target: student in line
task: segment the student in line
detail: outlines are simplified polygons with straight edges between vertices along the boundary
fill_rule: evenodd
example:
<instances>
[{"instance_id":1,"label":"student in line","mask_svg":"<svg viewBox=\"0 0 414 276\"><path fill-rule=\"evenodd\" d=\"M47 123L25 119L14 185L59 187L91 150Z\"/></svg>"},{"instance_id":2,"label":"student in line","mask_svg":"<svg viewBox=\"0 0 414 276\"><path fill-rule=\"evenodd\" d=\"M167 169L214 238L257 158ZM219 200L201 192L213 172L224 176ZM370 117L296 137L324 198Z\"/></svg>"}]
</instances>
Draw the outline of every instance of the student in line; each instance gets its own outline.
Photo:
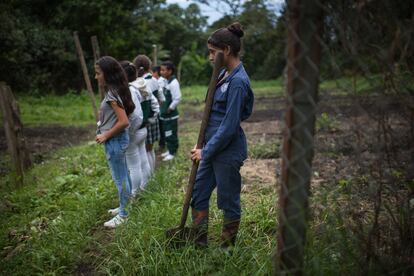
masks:
<instances>
[{"instance_id":1,"label":"student in line","mask_svg":"<svg viewBox=\"0 0 414 276\"><path fill-rule=\"evenodd\" d=\"M168 161L173 160L179 146L178 131L178 121L179 115L177 107L181 100L181 95L180 86L178 81L175 76L175 68L174 64L170 61L166 61L161 64L161 74L167 81L164 91L165 101L161 107L160 118L162 122L166 145L168 150L162 154L163 161Z\"/></svg>"},{"instance_id":2,"label":"student in line","mask_svg":"<svg viewBox=\"0 0 414 276\"><path fill-rule=\"evenodd\" d=\"M159 87L159 92L163 94L164 94L164 89L166 85L166 81L165 78L162 77L160 71L161 67L159 66L153 66L152 69L153 77L157 80ZM162 122L160 119L159 122L160 135L159 144L159 148L162 153L165 149L165 141L164 132L162 126ZM160 103L160 106L162 106L162 103Z\"/></svg>"},{"instance_id":3,"label":"student in line","mask_svg":"<svg viewBox=\"0 0 414 276\"><path fill-rule=\"evenodd\" d=\"M240 23L234 23L227 27L219 29L212 33L208 40L209 59L213 63L218 52L222 52L224 56L224 69L220 74L216 88L213 104L205 135L205 142L202 149L195 149L191 150L192 160L201 161L197 174L191 202L192 209L193 225L196 235L195 244L202 246L207 246L207 237L209 206L209 200L213 191L217 186L217 202L218 208L224 211L224 218L221 237L221 244L223 248L234 246L239 227L241 215L240 199L241 185L240 169L247 156L247 146L245 134L240 124L250 116L253 108L254 96L250 86L250 80L240 60L241 38L244 34Z\"/></svg>"},{"instance_id":4,"label":"student in line","mask_svg":"<svg viewBox=\"0 0 414 276\"><path fill-rule=\"evenodd\" d=\"M125 72L128 80L132 99L136 107L134 113L129 116L129 121L130 125L129 134L130 140L128 148L126 152L127 163L131 179L132 190L131 191L132 197L135 197L140 190L141 185L144 183L144 175L149 173L144 173L146 168L148 172L148 161L146 157L145 142L147 131L146 126L142 127L143 123L143 114L140 101L139 99L140 95L139 89L130 83L136 81L137 72L135 67L130 61L122 61L121 65Z\"/></svg>"},{"instance_id":5,"label":"student in line","mask_svg":"<svg viewBox=\"0 0 414 276\"><path fill-rule=\"evenodd\" d=\"M159 86L157 80L154 79L150 71L151 65L151 61L147 56L143 55L139 55L134 59L134 63L138 70L138 77L141 77L145 79L147 89L151 92L153 96L151 100L152 108L152 112L149 117L147 125L148 133L146 141L146 148L149 162L152 174L155 170L155 162L156 160L154 151L153 146L160 138L160 133L158 116L159 112L159 107L165 99L162 91L159 91ZM154 101L155 98L157 102Z\"/></svg>"},{"instance_id":6,"label":"student in line","mask_svg":"<svg viewBox=\"0 0 414 276\"><path fill-rule=\"evenodd\" d=\"M125 221L128 216L126 208L128 203L131 191L131 184L126 159L126 153L129 143L129 136L128 131L129 123L128 116L134 112L135 106L130 93L127 80L124 71L118 61L109 56L103 56L95 63L95 77L100 85L105 88L106 92L105 97L101 103L99 119L97 126L96 142L100 144L104 144L106 157L113 179L118 190L119 203L119 213L110 220L104 223L104 227L114 228Z\"/></svg>"},{"instance_id":7,"label":"student in line","mask_svg":"<svg viewBox=\"0 0 414 276\"><path fill-rule=\"evenodd\" d=\"M159 105L157 100L148 88L145 80L140 73L141 67L139 70L137 67L137 72L138 78L134 81L129 84L139 89L139 97L143 113L143 123L141 128L146 128L147 132L147 136L150 135L149 131L148 124L151 124L153 118L156 118L159 111ZM143 182L141 185L141 190L145 190L152 173L151 166L152 161L149 157L148 153L145 149L145 155L143 152L142 160L147 160L147 162L143 162L145 169L143 166L143 171L144 175Z\"/></svg>"}]
</instances>

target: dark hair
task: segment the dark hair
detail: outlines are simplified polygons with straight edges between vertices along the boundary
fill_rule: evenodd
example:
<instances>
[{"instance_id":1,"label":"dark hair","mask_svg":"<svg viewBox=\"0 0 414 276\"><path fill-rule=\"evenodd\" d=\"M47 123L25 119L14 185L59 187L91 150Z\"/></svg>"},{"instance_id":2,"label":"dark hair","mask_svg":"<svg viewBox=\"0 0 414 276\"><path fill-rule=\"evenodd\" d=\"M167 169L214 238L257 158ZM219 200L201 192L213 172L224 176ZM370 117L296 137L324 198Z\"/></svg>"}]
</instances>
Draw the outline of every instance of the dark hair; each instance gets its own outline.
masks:
<instances>
[{"instance_id":1,"label":"dark hair","mask_svg":"<svg viewBox=\"0 0 414 276\"><path fill-rule=\"evenodd\" d=\"M237 56L241 49L241 39L244 34L243 28L239 22L235 22L227 27L216 30L211 35L208 39L207 43L208 43L220 49L226 49L224 48L229 45L232 55Z\"/></svg>"},{"instance_id":2,"label":"dark hair","mask_svg":"<svg viewBox=\"0 0 414 276\"><path fill-rule=\"evenodd\" d=\"M138 77L142 77L146 72L148 72L151 66L151 60L145 55L137 55L133 61L138 73Z\"/></svg>"},{"instance_id":3,"label":"dark hair","mask_svg":"<svg viewBox=\"0 0 414 276\"><path fill-rule=\"evenodd\" d=\"M165 66L168 70L172 70L172 74L176 73L175 72L175 66L173 62L169 61L165 61L161 63L161 66Z\"/></svg>"},{"instance_id":4,"label":"dark hair","mask_svg":"<svg viewBox=\"0 0 414 276\"><path fill-rule=\"evenodd\" d=\"M160 66L154 66L153 68L152 66L152 71L158 73L159 76L160 74Z\"/></svg>"},{"instance_id":5,"label":"dark hair","mask_svg":"<svg viewBox=\"0 0 414 276\"><path fill-rule=\"evenodd\" d=\"M137 78L137 71L135 65L129 61L124 60L126 61L121 61L120 63L126 74L128 81L128 82L132 82L136 80Z\"/></svg>"},{"instance_id":6,"label":"dark hair","mask_svg":"<svg viewBox=\"0 0 414 276\"><path fill-rule=\"evenodd\" d=\"M96 61L96 65L98 65L102 71L106 86L107 89L118 95L121 99L127 115L131 114L135 108L135 104L133 103L128 85L128 81L125 72L118 61L112 57L108 56L104 56Z\"/></svg>"}]
</instances>

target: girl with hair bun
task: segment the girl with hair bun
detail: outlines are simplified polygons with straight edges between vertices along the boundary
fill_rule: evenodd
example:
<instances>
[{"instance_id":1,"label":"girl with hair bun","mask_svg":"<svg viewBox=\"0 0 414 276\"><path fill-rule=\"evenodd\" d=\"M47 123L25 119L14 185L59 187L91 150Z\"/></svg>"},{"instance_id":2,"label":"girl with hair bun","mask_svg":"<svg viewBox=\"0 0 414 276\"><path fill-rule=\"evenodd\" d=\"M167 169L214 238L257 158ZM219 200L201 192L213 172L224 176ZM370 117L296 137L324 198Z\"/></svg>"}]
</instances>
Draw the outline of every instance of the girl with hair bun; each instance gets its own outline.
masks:
<instances>
[{"instance_id":1,"label":"girl with hair bun","mask_svg":"<svg viewBox=\"0 0 414 276\"><path fill-rule=\"evenodd\" d=\"M97 124L97 128L96 143L104 144L107 161L110 168L113 179L118 190L118 194L120 203L117 214L110 220L104 223L104 227L114 228L125 221L128 216L126 209L129 199L131 191L131 184L126 159L126 153L129 143L129 137L128 133L129 123L128 117L134 112L135 108L128 86L128 82L124 71L118 61L109 56L103 56L95 63L95 77L100 85L105 88L106 94L101 104L100 109L99 120Z\"/></svg>"},{"instance_id":2,"label":"girl with hair bun","mask_svg":"<svg viewBox=\"0 0 414 276\"><path fill-rule=\"evenodd\" d=\"M205 135L203 149L193 149L191 159L200 162L191 201L193 223L192 227L196 245L201 246L207 246L208 215L209 211L209 200L213 191L217 186L217 205L224 213L224 217L221 238L221 246L225 248L234 246L240 223L241 213L240 201L241 183L240 169L247 156L247 144L244 132L240 124L250 116L253 108L254 96L250 86L250 80L240 60L241 42L244 33L240 24L236 22L227 27L219 29L212 33L207 42L210 62L214 62L216 55L223 53L224 68L219 76L209 120Z\"/></svg>"}]
</instances>

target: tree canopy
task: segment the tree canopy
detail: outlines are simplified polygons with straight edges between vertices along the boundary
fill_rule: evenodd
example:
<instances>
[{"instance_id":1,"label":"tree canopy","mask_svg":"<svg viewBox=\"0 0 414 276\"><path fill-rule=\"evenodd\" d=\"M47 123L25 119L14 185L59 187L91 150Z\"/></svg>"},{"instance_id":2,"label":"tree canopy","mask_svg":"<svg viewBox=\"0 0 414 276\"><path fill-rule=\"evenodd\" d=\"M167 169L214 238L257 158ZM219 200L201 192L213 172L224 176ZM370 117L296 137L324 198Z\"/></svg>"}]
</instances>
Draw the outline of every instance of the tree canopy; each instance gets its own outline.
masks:
<instances>
[{"instance_id":1,"label":"tree canopy","mask_svg":"<svg viewBox=\"0 0 414 276\"><path fill-rule=\"evenodd\" d=\"M88 0L38 0L34 1L22 0L8 0L0 2L0 72L1 80L6 81L13 89L21 92L64 93L70 89L81 90L84 86L80 66L76 54L73 38L73 31L78 31L91 76L93 76L93 58L90 36L97 35L102 55L110 55L121 60L132 60L137 54L145 54L151 57L154 43L159 47L158 60L170 59L180 68L182 84L207 84L211 67L207 58L207 48L205 44L210 33L235 21L239 21L245 29L243 44L242 59L249 74L253 79L273 79L282 75L285 65L286 29L285 6L276 6L273 0L232 1L222 0L207 1L201 0L191 0L186 8L174 4L168 5L165 0L116 1ZM369 66L376 57L387 55L388 60L409 56L408 61L412 58L412 50L411 34L405 26L409 26L413 7L411 1L395 1L381 0L376 4L372 1L360 1L358 5L351 5L343 1L331 1L325 5L325 25L324 40L331 53L323 56L322 70L331 73L329 69L331 62L326 56L335 57L335 63L348 68L358 67L361 62ZM224 11L221 18L209 25L197 4L203 4ZM385 55L380 48L390 42L395 44L392 50ZM358 52L358 60L349 59Z\"/></svg>"},{"instance_id":2,"label":"tree canopy","mask_svg":"<svg viewBox=\"0 0 414 276\"><path fill-rule=\"evenodd\" d=\"M259 0L237 3L231 7L231 12L209 26L197 3L203 1L194 1L184 8L176 4L167 5L164 0L125 1L75 0L39 0L35 1L19 0L9 0L0 3L0 59L1 63L0 70L1 79L11 85L14 90L26 93L33 92L46 93L50 92L63 93L70 89L80 90L84 87L82 76L73 41L73 31L78 31L89 68L91 77L93 76L93 57L90 36L97 35L100 45L101 55L110 55L121 60L126 59L131 60L138 54L146 54L152 58L152 45L156 44L162 50L159 59L170 59L182 68L181 81L186 84L204 84L208 82L210 67L207 57L206 39L213 30L227 25L237 19L245 26L246 34L243 45L250 50L244 52L243 60L251 75L255 78L264 79L277 77L283 69L284 32L283 27L277 27L279 19L274 11L268 9L265 1ZM277 57L266 62L271 57Z\"/></svg>"}]
</instances>

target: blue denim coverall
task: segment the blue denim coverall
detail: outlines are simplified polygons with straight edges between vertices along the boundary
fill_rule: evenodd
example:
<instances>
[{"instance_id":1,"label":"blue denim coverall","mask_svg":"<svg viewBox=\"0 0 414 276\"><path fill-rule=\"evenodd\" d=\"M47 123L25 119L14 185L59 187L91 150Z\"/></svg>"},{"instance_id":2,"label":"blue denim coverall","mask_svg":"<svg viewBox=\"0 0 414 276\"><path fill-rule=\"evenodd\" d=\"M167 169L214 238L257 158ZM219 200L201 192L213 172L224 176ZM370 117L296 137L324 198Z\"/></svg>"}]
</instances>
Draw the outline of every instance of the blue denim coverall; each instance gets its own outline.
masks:
<instances>
[{"instance_id":1,"label":"blue denim coverall","mask_svg":"<svg viewBox=\"0 0 414 276\"><path fill-rule=\"evenodd\" d=\"M216 88L213 104L205 136L205 143L202 152L202 159L197 174L196 181L193 192L191 206L196 210L200 211L209 209L209 200L213 190L217 186L217 202L218 208L224 210L224 218L227 220L239 220L241 215L240 200L241 182L240 169L244 161L247 157L247 144L244 132L240 125L241 121L245 120L251 115L253 107L254 97L253 93L250 87L250 80L241 62L231 73L231 74L224 79L224 71L220 76L220 80Z\"/></svg>"}]
</instances>

